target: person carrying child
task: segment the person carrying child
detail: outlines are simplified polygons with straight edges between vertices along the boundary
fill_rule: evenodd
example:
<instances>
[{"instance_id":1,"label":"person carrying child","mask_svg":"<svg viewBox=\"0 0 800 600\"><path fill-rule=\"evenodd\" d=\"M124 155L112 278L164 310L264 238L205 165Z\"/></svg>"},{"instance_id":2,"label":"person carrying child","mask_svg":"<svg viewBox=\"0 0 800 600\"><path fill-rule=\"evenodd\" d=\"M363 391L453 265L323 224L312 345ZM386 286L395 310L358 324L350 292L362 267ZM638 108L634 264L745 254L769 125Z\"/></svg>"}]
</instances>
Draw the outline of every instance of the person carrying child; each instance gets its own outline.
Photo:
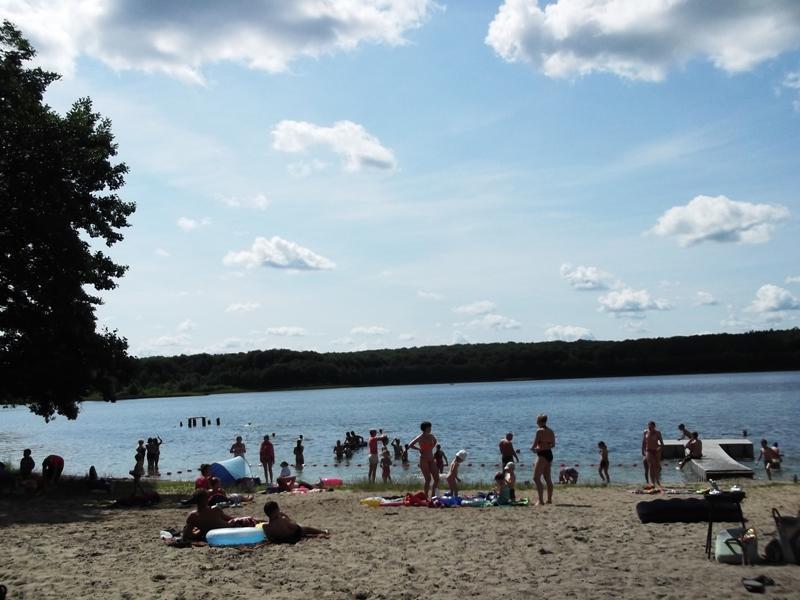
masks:
<instances>
[{"instance_id":1,"label":"person carrying child","mask_svg":"<svg viewBox=\"0 0 800 600\"><path fill-rule=\"evenodd\" d=\"M455 457L449 467L449 471L446 477L446 481L449 487L450 493L452 497L457 497L459 489L458 485L461 481L458 475L459 466L467 458L467 451L462 449L456 453Z\"/></svg>"},{"instance_id":2,"label":"person carrying child","mask_svg":"<svg viewBox=\"0 0 800 600\"><path fill-rule=\"evenodd\" d=\"M607 484L610 483L609 468L608 448L604 441L597 442L600 456L600 461L598 467L598 472L602 481Z\"/></svg>"}]
</instances>

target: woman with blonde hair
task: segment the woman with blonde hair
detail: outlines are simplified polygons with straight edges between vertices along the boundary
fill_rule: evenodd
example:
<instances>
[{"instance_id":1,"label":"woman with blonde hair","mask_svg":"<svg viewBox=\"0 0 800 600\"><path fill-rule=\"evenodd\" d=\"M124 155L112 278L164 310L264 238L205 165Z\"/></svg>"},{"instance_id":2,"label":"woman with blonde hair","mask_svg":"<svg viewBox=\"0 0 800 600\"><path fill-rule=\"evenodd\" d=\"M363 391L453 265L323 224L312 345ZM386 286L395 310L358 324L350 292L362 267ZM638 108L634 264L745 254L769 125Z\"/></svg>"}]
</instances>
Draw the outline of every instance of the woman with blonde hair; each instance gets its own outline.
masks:
<instances>
[{"instance_id":1,"label":"woman with blonde hair","mask_svg":"<svg viewBox=\"0 0 800 600\"><path fill-rule=\"evenodd\" d=\"M537 456L534 467L533 478L537 489L538 499L537 505L545 504L543 494L545 488L541 480L543 476L547 487L547 505L552 503L553 484L551 477L551 470L553 459L553 454L552 450L555 446L555 434L547 425L547 414L539 414L536 421L538 426L531 449Z\"/></svg>"}]
</instances>

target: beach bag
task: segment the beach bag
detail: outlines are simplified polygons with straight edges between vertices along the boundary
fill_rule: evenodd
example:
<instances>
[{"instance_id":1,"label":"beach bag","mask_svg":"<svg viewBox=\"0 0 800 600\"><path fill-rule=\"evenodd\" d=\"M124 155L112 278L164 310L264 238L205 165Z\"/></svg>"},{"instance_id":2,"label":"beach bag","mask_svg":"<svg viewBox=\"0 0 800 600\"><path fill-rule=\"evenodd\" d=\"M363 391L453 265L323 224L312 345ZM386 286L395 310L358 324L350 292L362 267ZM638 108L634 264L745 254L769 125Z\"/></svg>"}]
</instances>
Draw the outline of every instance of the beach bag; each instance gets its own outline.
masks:
<instances>
[{"instance_id":1,"label":"beach bag","mask_svg":"<svg viewBox=\"0 0 800 600\"><path fill-rule=\"evenodd\" d=\"M777 509L773 508L772 515L775 520L778 540L780 544L780 551L782 560L788 563L800 564L800 517L782 516Z\"/></svg>"},{"instance_id":2,"label":"beach bag","mask_svg":"<svg viewBox=\"0 0 800 600\"><path fill-rule=\"evenodd\" d=\"M745 556L744 564L754 564L758 556L757 549L757 539L753 536L748 542L742 542L742 538L745 532L740 528L731 528L719 532L716 538L715 549L715 557L718 562L729 564L742 564L743 560L743 552Z\"/></svg>"}]
</instances>

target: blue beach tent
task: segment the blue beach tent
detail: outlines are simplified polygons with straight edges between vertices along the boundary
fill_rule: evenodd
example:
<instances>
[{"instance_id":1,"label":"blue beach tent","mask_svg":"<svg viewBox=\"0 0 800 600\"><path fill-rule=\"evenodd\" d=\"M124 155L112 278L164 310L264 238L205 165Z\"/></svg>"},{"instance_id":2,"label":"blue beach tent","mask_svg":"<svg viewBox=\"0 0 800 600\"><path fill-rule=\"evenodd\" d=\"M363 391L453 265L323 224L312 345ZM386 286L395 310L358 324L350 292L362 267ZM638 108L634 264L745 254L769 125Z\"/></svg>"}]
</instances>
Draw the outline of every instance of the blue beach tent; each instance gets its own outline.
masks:
<instances>
[{"instance_id":1,"label":"blue beach tent","mask_svg":"<svg viewBox=\"0 0 800 600\"><path fill-rule=\"evenodd\" d=\"M252 478L252 474L249 463L242 457L235 457L224 461L216 462L211 465L210 471L211 475L219 478L223 486L229 486L244 478Z\"/></svg>"}]
</instances>

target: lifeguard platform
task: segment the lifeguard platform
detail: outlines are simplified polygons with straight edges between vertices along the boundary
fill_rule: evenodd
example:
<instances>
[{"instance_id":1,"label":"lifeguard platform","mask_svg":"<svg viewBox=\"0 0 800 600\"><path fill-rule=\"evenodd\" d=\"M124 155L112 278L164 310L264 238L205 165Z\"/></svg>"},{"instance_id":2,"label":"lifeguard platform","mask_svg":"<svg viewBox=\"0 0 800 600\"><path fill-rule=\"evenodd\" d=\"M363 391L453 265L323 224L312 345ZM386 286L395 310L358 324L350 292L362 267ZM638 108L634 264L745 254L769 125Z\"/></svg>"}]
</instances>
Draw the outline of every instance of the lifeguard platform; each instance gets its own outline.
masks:
<instances>
[{"instance_id":1,"label":"lifeguard platform","mask_svg":"<svg viewBox=\"0 0 800 600\"><path fill-rule=\"evenodd\" d=\"M753 443L745 437L741 439L702 439L703 449L703 456L699 459L692 459L685 465L684 470L688 468L702 480L730 478L753 478L754 470L742 464L735 459L750 459L754 458L753 449ZM662 459L683 459L686 440L665 440L662 452Z\"/></svg>"}]
</instances>

